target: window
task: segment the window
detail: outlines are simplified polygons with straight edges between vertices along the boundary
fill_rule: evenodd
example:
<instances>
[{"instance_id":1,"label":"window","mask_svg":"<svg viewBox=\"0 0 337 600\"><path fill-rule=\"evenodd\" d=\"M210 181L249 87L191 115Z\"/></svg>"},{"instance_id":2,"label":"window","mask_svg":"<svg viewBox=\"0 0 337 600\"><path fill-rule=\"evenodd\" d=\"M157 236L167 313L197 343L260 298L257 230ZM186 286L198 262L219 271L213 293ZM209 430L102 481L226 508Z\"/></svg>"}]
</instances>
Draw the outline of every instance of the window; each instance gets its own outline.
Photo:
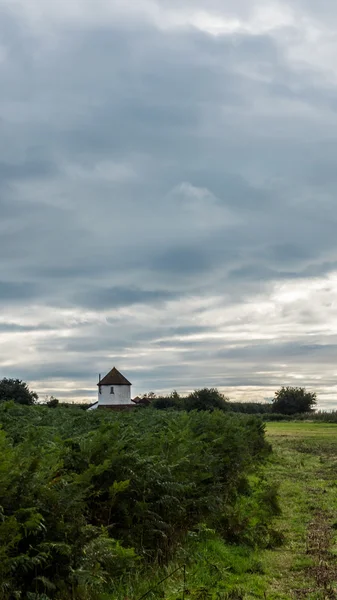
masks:
<instances>
[{"instance_id":1,"label":"window","mask_svg":"<svg viewBox=\"0 0 337 600\"><path fill-rule=\"evenodd\" d=\"M99 394L102 394L101 386L99 386Z\"/></svg>"},{"instance_id":2,"label":"window","mask_svg":"<svg viewBox=\"0 0 337 600\"><path fill-rule=\"evenodd\" d=\"M110 394L114 394L114 387L111 387L110 390Z\"/></svg>"}]
</instances>

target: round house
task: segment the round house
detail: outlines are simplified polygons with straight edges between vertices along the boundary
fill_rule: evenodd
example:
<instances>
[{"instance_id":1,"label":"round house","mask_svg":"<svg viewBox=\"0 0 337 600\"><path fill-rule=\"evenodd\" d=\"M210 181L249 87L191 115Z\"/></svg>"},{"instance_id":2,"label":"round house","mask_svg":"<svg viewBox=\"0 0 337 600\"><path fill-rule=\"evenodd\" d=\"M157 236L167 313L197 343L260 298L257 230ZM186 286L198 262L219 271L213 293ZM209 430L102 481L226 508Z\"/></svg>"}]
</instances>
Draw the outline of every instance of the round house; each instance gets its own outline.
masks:
<instances>
[{"instance_id":1,"label":"round house","mask_svg":"<svg viewBox=\"0 0 337 600\"><path fill-rule=\"evenodd\" d=\"M101 379L99 375L98 388L98 401L95 407L96 408L104 407L109 408L121 409L135 406L131 401L131 384L114 366L111 371Z\"/></svg>"}]
</instances>

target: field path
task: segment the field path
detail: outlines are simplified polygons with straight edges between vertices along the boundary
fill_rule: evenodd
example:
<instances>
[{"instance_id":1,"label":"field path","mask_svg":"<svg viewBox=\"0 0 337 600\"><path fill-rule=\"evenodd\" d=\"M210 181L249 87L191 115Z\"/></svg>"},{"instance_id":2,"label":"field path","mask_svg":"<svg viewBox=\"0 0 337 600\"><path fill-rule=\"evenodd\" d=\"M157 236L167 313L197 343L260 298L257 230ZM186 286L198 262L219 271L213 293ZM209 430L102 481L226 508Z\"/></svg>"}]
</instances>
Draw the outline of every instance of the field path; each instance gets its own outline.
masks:
<instances>
[{"instance_id":1,"label":"field path","mask_svg":"<svg viewBox=\"0 0 337 600\"><path fill-rule=\"evenodd\" d=\"M314 423L291 423L269 423L266 431L274 449L274 455L268 470L268 477L279 484L282 515L277 520L276 527L285 534L285 543L279 550L265 551L263 559L267 581L266 598L287 600L295 598L313 600L337 599L337 558L336 549L337 503L337 425Z\"/></svg>"}]
</instances>

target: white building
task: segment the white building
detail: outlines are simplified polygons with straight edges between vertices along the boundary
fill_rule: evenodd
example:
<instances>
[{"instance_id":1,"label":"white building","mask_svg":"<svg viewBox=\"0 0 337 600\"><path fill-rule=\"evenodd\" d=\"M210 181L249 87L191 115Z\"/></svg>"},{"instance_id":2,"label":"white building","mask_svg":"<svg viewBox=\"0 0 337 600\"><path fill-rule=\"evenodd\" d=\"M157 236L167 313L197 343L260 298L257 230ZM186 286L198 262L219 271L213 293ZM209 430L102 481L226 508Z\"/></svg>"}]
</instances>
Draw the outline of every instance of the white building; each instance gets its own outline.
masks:
<instances>
[{"instance_id":1,"label":"white building","mask_svg":"<svg viewBox=\"0 0 337 600\"><path fill-rule=\"evenodd\" d=\"M102 380L99 375L98 390L98 402L88 409L91 410L102 407L110 408L119 410L134 407L135 405L131 400L131 383L114 367Z\"/></svg>"}]
</instances>

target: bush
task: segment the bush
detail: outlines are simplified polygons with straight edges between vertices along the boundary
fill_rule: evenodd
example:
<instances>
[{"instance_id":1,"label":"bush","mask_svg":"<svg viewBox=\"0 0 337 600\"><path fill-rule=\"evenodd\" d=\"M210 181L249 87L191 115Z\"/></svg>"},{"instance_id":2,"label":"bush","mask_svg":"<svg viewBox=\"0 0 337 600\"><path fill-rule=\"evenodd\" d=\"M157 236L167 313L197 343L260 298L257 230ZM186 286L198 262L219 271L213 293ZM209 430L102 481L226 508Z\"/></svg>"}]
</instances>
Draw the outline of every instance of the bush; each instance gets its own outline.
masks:
<instances>
[{"instance_id":1,"label":"bush","mask_svg":"<svg viewBox=\"0 0 337 600\"><path fill-rule=\"evenodd\" d=\"M334 411L318 411L314 413L306 414L302 414L297 417L301 420L311 419L310 420L321 422L336 423L337 423L337 410L332 410Z\"/></svg>"},{"instance_id":2,"label":"bush","mask_svg":"<svg viewBox=\"0 0 337 600\"><path fill-rule=\"evenodd\" d=\"M272 405L267 403L247 402L234 402L230 401L228 407L231 412L235 412L247 414L254 414L258 415L267 414L271 413Z\"/></svg>"}]
</instances>

